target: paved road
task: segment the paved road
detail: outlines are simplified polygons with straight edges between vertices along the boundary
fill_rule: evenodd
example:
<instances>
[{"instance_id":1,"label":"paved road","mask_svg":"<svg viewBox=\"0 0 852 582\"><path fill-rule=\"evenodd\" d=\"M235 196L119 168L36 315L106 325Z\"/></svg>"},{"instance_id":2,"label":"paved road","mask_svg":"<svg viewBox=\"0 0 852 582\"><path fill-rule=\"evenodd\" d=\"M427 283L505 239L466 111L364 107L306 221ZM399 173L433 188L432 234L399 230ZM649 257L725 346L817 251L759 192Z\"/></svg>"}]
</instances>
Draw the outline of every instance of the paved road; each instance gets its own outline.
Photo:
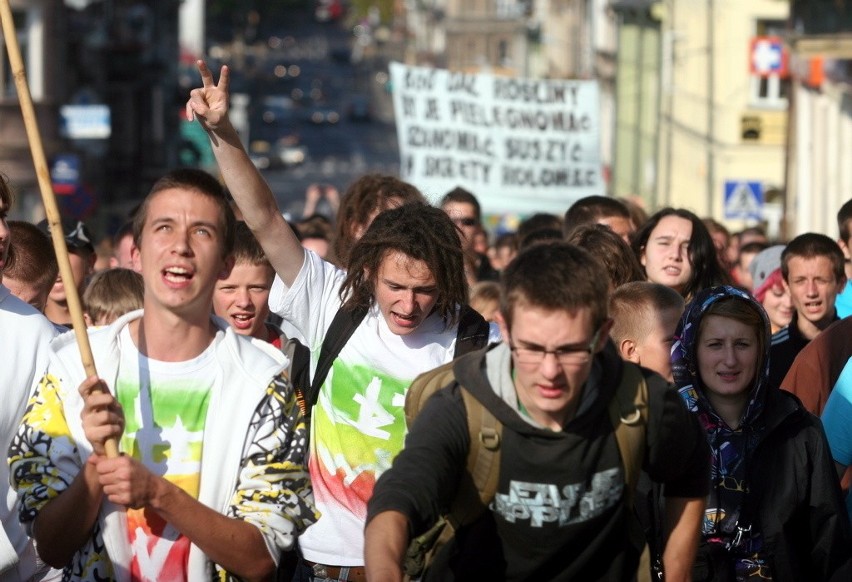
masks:
<instances>
[{"instance_id":1,"label":"paved road","mask_svg":"<svg viewBox=\"0 0 852 582\"><path fill-rule=\"evenodd\" d=\"M301 216L305 189L312 183L333 184L342 194L350 183L365 173L376 172L398 175L399 156L390 94L385 91L380 73L387 73L387 48L373 52L371 56L354 65L347 58L355 39L351 31L336 23L318 23L302 18L294 21L292 29L277 30L275 36L284 39L277 48L270 49L266 58L272 67L276 63L286 66L298 65L300 73L296 84L307 92L312 87L320 87L322 95L320 102L303 105L292 128L308 151L307 161L299 167L265 170L264 174L277 198L280 209L296 218ZM363 96L370 103L371 121L356 121L348 119L347 108L355 95ZM305 118L315 108L337 111L341 120L335 124L315 125ZM277 91L286 92L292 85L282 85Z\"/></svg>"}]
</instances>

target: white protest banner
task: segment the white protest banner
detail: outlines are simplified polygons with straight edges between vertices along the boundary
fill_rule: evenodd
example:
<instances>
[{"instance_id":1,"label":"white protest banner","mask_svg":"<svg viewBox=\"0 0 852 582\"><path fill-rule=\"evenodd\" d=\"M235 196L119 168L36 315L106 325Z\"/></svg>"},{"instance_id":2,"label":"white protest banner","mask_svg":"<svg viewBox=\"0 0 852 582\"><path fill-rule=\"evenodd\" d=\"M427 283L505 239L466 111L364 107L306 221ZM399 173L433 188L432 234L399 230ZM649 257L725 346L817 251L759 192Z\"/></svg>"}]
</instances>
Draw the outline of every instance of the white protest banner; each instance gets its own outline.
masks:
<instances>
[{"instance_id":1,"label":"white protest banner","mask_svg":"<svg viewBox=\"0 0 852 582\"><path fill-rule=\"evenodd\" d=\"M605 194L599 151L599 93L596 81L520 79L482 74L457 73L444 70L391 63L390 67L401 164L401 177L419 188L429 199L436 201L458 185L474 193L487 213L520 213L549 212L561 215L579 197Z\"/></svg>"}]
</instances>

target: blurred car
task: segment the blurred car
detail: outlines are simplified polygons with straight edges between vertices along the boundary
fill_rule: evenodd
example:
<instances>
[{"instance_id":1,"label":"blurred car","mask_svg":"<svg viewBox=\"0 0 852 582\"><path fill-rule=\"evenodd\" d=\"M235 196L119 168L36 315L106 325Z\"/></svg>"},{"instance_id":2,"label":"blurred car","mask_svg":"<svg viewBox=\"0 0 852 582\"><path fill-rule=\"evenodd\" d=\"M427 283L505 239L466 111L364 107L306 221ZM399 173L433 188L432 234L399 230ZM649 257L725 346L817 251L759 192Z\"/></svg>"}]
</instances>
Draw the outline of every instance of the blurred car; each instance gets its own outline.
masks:
<instances>
[{"instance_id":1,"label":"blurred car","mask_svg":"<svg viewBox=\"0 0 852 582\"><path fill-rule=\"evenodd\" d=\"M250 159L255 167L260 170L272 169L275 161L270 143L264 140L254 140L249 144L248 153Z\"/></svg>"},{"instance_id":2,"label":"blurred car","mask_svg":"<svg viewBox=\"0 0 852 582\"><path fill-rule=\"evenodd\" d=\"M332 125L338 123L340 120L340 115L335 109L328 107L316 107L310 110L308 118L310 122L316 125L320 125L327 124Z\"/></svg>"},{"instance_id":3,"label":"blurred car","mask_svg":"<svg viewBox=\"0 0 852 582\"><path fill-rule=\"evenodd\" d=\"M319 0L314 12L315 18L318 22L327 22L339 19L343 13L343 6L340 0Z\"/></svg>"},{"instance_id":4,"label":"blurred car","mask_svg":"<svg viewBox=\"0 0 852 582\"><path fill-rule=\"evenodd\" d=\"M262 99L261 104L261 118L264 123L278 125L294 120L295 113L293 100L285 96L267 96Z\"/></svg>"},{"instance_id":5,"label":"blurred car","mask_svg":"<svg viewBox=\"0 0 852 582\"><path fill-rule=\"evenodd\" d=\"M285 168L301 165L307 159L307 148L288 136L273 144L266 140L255 140L250 143L248 150L249 156L255 167L261 170Z\"/></svg>"},{"instance_id":6,"label":"blurred car","mask_svg":"<svg viewBox=\"0 0 852 582\"><path fill-rule=\"evenodd\" d=\"M307 159L307 148L302 145L293 145L279 144L276 151L279 161L284 167L296 166L301 164Z\"/></svg>"},{"instance_id":7,"label":"blurred car","mask_svg":"<svg viewBox=\"0 0 852 582\"><path fill-rule=\"evenodd\" d=\"M347 115L350 121L361 122L366 122L371 120L373 116L370 101L368 97L364 95L354 95L349 102L347 109Z\"/></svg>"}]
</instances>

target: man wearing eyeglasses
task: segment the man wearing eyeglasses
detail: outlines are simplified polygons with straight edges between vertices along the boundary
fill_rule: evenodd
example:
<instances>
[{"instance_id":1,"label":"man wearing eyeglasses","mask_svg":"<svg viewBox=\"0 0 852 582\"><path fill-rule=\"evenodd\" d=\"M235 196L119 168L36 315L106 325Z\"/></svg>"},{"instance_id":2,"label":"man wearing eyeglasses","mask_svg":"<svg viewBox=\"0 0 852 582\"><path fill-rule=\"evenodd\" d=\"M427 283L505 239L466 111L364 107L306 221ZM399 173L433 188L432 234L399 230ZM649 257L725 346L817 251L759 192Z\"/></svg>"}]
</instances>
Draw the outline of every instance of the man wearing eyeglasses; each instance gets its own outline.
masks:
<instances>
[{"instance_id":1,"label":"man wearing eyeglasses","mask_svg":"<svg viewBox=\"0 0 852 582\"><path fill-rule=\"evenodd\" d=\"M469 268L469 279L471 283L482 281L495 281L499 280L499 274L492 266L487 256L477 251L474 247L476 234L482 231L480 205L474 194L458 186L446 194L441 201L441 207L460 231L462 236L462 246L466 256Z\"/></svg>"},{"instance_id":2,"label":"man wearing eyeglasses","mask_svg":"<svg viewBox=\"0 0 852 582\"><path fill-rule=\"evenodd\" d=\"M439 552L423 580L632 580L636 575L643 541L634 535L636 516L629 502L624 469L608 409L625 367L608 336L612 321L608 318L607 279L602 267L584 250L561 242L533 246L522 252L503 274L500 325L504 343L464 357L454 369L456 381L434 395L425 405L410 430L404 449L378 481L368 508L365 554L368 580L400 580L403 555L410 538L420 535L447 512L466 471L470 439L459 382L502 423L499 477L495 496L482 518L459 529L454 540ZM663 562L667 580L687 580L695 553L708 485L709 453L699 425L660 376L643 368L648 388L648 415L643 470L664 487L668 530Z\"/></svg>"}]
</instances>

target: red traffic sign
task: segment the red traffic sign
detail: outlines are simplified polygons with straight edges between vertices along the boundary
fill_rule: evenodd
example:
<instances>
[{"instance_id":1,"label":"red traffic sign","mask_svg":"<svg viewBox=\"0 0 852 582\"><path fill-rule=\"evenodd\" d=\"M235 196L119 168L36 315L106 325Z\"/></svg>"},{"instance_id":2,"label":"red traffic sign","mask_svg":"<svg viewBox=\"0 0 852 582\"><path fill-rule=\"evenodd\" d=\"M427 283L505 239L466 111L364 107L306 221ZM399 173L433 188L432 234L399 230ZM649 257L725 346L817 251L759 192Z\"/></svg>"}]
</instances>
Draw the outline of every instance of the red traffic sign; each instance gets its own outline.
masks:
<instances>
[{"instance_id":1,"label":"red traffic sign","mask_svg":"<svg viewBox=\"0 0 852 582\"><path fill-rule=\"evenodd\" d=\"M776 36L759 36L752 39L750 45L750 70L751 74L763 77L776 76L785 77L789 74L788 59L788 53L782 39Z\"/></svg>"}]
</instances>

